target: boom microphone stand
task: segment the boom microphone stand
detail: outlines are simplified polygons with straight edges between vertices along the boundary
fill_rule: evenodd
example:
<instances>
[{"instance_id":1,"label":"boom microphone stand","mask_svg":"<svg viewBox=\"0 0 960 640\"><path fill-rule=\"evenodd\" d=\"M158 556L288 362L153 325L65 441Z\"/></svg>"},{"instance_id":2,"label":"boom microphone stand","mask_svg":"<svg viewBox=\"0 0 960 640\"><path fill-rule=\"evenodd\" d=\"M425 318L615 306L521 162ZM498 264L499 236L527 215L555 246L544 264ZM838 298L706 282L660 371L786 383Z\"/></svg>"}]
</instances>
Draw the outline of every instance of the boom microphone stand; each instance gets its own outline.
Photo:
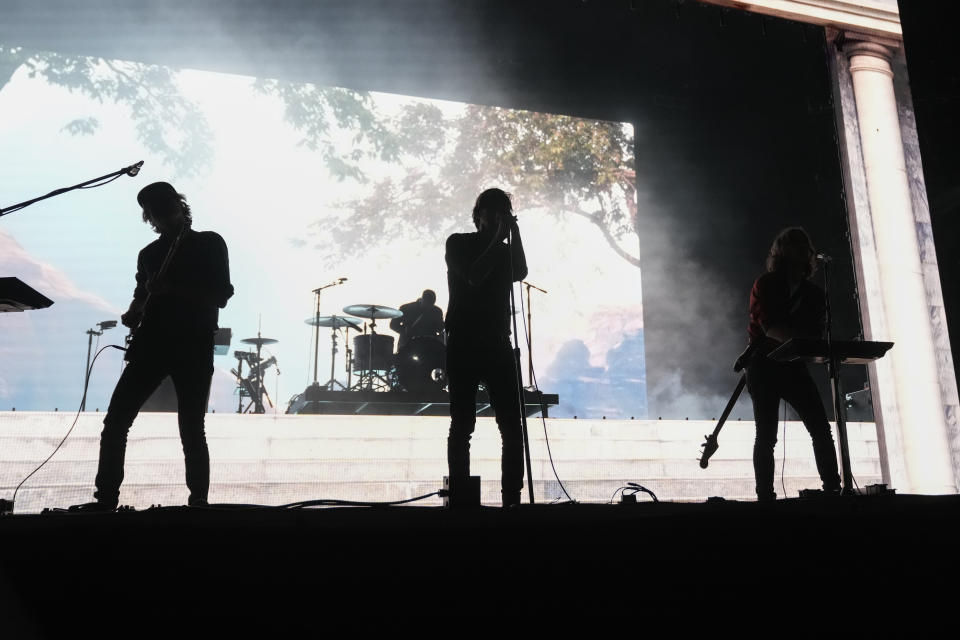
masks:
<instances>
[{"instance_id":1,"label":"boom microphone stand","mask_svg":"<svg viewBox=\"0 0 960 640\"><path fill-rule=\"evenodd\" d=\"M124 174L133 177L137 175L144 162L141 161L132 165L102 176L69 187L57 189L45 195L4 208L0 208L0 217L24 208L32 204L76 189L85 188L92 188L116 179Z\"/></svg>"},{"instance_id":2,"label":"boom microphone stand","mask_svg":"<svg viewBox=\"0 0 960 640\"><path fill-rule=\"evenodd\" d=\"M547 295L547 291L532 284L526 281L520 283L526 287L527 305L527 326L526 326L528 353L528 381L532 390L534 387L534 379L532 359L532 317L531 294L531 289L534 289Z\"/></svg>"},{"instance_id":3,"label":"boom microphone stand","mask_svg":"<svg viewBox=\"0 0 960 640\"><path fill-rule=\"evenodd\" d=\"M510 283L510 295L511 315L513 326L514 348L514 362L515 374L521 420L522 434L526 469L528 493L530 504L535 504L532 474L532 469L525 402L524 389L522 378L521 355L517 330L516 311L513 274L514 270L512 250L512 239L513 233L511 224L511 229L507 236L508 253L510 261L511 278Z\"/></svg>"},{"instance_id":4,"label":"boom microphone stand","mask_svg":"<svg viewBox=\"0 0 960 640\"><path fill-rule=\"evenodd\" d=\"M315 333L314 342L315 350L314 357L313 386L318 388L318 360L319 350L320 294L324 289L339 285L346 281L348 278L338 278L336 281L313 290L313 292L316 296L315 321Z\"/></svg>"}]
</instances>

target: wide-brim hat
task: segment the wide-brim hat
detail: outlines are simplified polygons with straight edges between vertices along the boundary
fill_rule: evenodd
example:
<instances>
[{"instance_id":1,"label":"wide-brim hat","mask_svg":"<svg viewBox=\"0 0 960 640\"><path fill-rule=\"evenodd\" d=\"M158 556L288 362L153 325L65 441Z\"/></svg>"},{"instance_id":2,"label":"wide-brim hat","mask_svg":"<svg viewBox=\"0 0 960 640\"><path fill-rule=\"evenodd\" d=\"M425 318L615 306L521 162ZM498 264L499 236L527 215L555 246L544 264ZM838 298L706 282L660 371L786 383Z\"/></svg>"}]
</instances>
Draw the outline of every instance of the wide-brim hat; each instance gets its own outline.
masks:
<instances>
[{"instance_id":1,"label":"wide-brim hat","mask_svg":"<svg viewBox=\"0 0 960 640\"><path fill-rule=\"evenodd\" d=\"M137 200L141 207L150 202L154 202L158 200L166 200L179 197L178 193L172 185L166 182L153 182L142 189L141 189L137 196Z\"/></svg>"}]
</instances>

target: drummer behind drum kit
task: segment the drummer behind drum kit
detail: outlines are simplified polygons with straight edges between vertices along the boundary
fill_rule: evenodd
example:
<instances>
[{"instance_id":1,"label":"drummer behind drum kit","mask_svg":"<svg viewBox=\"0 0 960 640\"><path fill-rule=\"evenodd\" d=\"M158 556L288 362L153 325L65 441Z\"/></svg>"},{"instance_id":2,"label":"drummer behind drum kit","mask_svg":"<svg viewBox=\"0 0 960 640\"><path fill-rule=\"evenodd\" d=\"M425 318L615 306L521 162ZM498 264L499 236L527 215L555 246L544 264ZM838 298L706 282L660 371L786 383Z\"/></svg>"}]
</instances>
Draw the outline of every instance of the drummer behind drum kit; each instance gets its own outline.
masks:
<instances>
[{"instance_id":1,"label":"drummer behind drum kit","mask_svg":"<svg viewBox=\"0 0 960 640\"><path fill-rule=\"evenodd\" d=\"M331 331L331 377L323 386L330 391L338 387L346 391L434 391L443 389L446 383L445 368L446 347L438 337L414 337L398 353L394 353L394 337L377 333L377 320L387 320L402 317L402 312L397 309L377 304L355 304L343 307L343 313L351 317L337 316L318 316L307 319L306 323L316 327L329 327ZM347 345L346 361L347 383L345 387L334 376L338 337L337 331L345 328ZM354 336L350 350L349 329L363 332ZM352 374L356 374L356 381L351 384ZM315 374L314 385L319 386Z\"/></svg>"},{"instance_id":2,"label":"drummer behind drum kit","mask_svg":"<svg viewBox=\"0 0 960 640\"><path fill-rule=\"evenodd\" d=\"M319 316L319 294L323 289L341 284L346 277L313 291L317 295L316 314L304 322L315 327L314 370L312 388L333 391L389 391L429 392L443 390L446 385L445 363L446 348L439 336L420 336L411 338L398 353L394 353L394 336L377 334L377 320L400 318L403 314L400 310L377 304L354 304L343 308L344 315ZM259 331L257 337L245 339L240 342L254 346L255 350L233 352L239 363L231 372L236 377L239 397L238 413L265 413L264 396L271 409L273 404L263 383L265 371L271 366L277 366L276 357L262 358L261 351L263 346L278 343L276 339L260 337ZM331 361L330 378L321 386L318 381L319 328L329 328L331 332ZM336 379L335 366L340 329L346 331L346 386ZM353 337L352 350L349 333L351 329L361 333ZM244 364L249 368L244 376Z\"/></svg>"}]
</instances>

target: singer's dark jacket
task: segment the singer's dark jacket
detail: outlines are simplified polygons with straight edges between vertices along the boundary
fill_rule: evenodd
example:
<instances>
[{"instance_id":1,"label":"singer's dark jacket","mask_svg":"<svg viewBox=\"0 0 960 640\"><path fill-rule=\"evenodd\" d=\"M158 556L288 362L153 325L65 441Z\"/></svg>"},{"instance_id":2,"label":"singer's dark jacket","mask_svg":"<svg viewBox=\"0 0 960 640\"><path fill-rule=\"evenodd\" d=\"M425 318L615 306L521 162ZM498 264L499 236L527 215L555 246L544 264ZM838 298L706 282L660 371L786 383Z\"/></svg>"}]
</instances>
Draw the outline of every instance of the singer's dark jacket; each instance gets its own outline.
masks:
<instances>
[{"instance_id":1,"label":"singer's dark jacket","mask_svg":"<svg viewBox=\"0 0 960 640\"><path fill-rule=\"evenodd\" d=\"M136 339L148 339L153 342L176 337L189 337L205 338L211 336L217 327L219 309L224 307L235 290L230 282L227 246L220 235L211 231L198 232L190 229L185 233L164 278L167 283L183 286L194 293L190 297L173 294L154 294L150 296ZM163 235L143 248L138 257L134 300L141 301L147 296L146 284L149 278L158 272L174 238Z\"/></svg>"},{"instance_id":2,"label":"singer's dark jacket","mask_svg":"<svg viewBox=\"0 0 960 640\"><path fill-rule=\"evenodd\" d=\"M511 278L510 252L506 244L500 242L491 249L499 256L488 278L478 285L471 284L468 279L469 269L490 243L491 236L475 232L450 235L446 242L446 261L448 272L449 301L445 323L449 336L468 335L470 339L488 342L510 335L510 306L509 295L513 280L519 280L527 274L518 273L516 278Z\"/></svg>"},{"instance_id":3,"label":"singer's dark jacket","mask_svg":"<svg viewBox=\"0 0 960 640\"><path fill-rule=\"evenodd\" d=\"M789 281L786 271L782 270L763 274L757 278L751 290L750 299L748 333L751 344L761 344L765 342L766 330L771 327L784 324L790 327L794 333L809 337L821 337L825 328L825 303L823 290L808 280L803 280L795 291L791 293Z\"/></svg>"}]
</instances>

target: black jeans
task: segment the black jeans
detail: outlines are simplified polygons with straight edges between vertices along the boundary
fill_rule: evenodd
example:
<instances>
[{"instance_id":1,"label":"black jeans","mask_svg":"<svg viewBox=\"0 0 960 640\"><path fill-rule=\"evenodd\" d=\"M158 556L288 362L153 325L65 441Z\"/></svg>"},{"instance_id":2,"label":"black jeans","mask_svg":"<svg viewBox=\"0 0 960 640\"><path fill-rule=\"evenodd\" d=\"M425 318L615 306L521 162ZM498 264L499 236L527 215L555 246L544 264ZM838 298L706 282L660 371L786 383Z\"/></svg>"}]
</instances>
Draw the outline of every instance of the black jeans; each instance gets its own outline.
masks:
<instances>
[{"instance_id":1,"label":"black jeans","mask_svg":"<svg viewBox=\"0 0 960 640\"><path fill-rule=\"evenodd\" d=\"M209 456L205 433L204 421L213 369L213 336L190 339L170 340L147 353L142 353L124 369L113 393L105 419L101 436L95 498L100 502L116 505L124 475L124 463L128 432L141 407L166 376L171 376L177 394L179 431L185 459L186 483L189 490L189 505L206 503L209 486Z\"/></svg>"},{"instance_id":2,"label":"black jeans","mask_svg":"<svg viewBox=\"0 0 960 640\"><path fill-rule=\"evenodd\" d=\"M752 398L756 428L756 436L753 454L757 496L761 499L774 498L774 450L777 440L780 400L784 399L794 408L811 436L817 469L825 490L832 491L840 488L836 451L830 426L816 386L805 365L799 362L787 363L776 362L758 354L751 361L747 371L747 387Z\"/></svg>"},{"instance_id":3,"label":"black jeans","mask_svg":"<svg viewBox=\"0 0 960 640\"><path fill-rule=\"evenodd\" d=\"M451 423L448 441L448 468L451 477L465 477L470 475L470 441L476 425L476 397L479 383L483 382L489 395L502 440L501 486L504 497L517 496L523 487L524 464L519 392L517 381L514 355L508 337L493 342L476 340L471 336L452 336L448 339L447 374L449 383Z\"/></svg>"}]
</instances>

